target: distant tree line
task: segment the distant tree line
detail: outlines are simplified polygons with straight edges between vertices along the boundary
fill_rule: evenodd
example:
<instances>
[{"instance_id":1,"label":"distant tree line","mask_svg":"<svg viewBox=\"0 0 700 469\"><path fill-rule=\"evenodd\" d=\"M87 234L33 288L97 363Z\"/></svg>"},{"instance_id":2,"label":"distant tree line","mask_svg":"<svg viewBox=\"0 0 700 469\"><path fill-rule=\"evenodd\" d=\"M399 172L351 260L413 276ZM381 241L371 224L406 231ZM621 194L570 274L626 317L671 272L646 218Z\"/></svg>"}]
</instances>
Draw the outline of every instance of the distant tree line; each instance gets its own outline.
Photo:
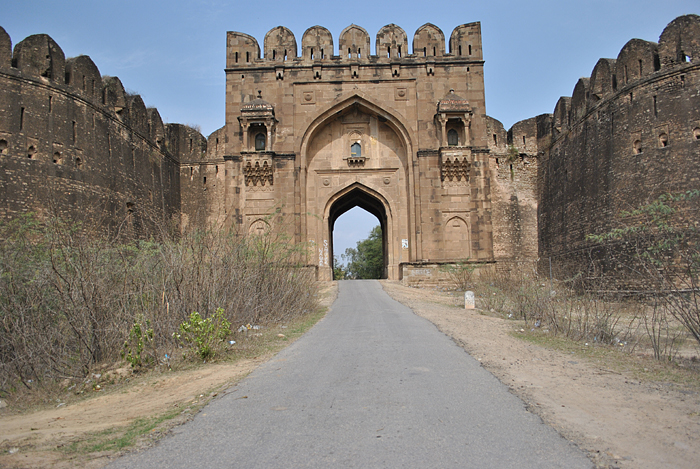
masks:
<instances>
[{"instance_id":1,"label":"distant tree line","mask_svg":"<svg viewBox=\"0 0 700 469\"><path fill-rule=\"evenodd\" d=\"M334 279L338 280L347 279L378 279L382 277L384 267L383 244L381 227L377 225L371 231L367 239L358 241L356 248L347 248L341 256L344 263L339 262L335 255L333 267L334 275Z\"/></svg>"}]
</instances>

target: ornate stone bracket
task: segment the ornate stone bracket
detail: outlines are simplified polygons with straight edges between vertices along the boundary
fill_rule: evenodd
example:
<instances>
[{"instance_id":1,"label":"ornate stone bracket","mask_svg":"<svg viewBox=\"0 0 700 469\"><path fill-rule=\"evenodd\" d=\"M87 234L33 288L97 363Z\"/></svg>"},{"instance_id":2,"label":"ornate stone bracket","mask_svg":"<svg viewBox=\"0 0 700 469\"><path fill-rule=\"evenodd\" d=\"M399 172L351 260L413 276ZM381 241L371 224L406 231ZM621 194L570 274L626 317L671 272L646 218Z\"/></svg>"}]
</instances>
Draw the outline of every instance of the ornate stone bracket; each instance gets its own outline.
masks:
<instances>
[{"instance_id":1,"label":"ornate stone bracket","mask_svg":"<svg viewBox=\"0 0 700 469\"><path fill-rule=\"evenodd\" d=\"M244 161L243 170L246 186L252 188L258 188L271 187L274 182L274 178L271 154L248 154L244 155Z\"/></svg>"},{"instance_id":2,"label":"ornate stone bracket","mask_svg":"<svg viewBox=\"0 0 700 469\"><path fill-rule=\"evenodd\" d=\"M440 151L440 174L443 187L454 186L468 186L470 181L470 173L472 165L471 151L466 149L451 151Z\"/></svg>"},{"instance_id":3,"label":"ornate stone bracket","mask_svg":"<svg viewBox=\"0 0 700 469\"><path fill-rule=\"evenodd\" d=\"M469 185L469 177L471 166L471 162L466 158L456 158L450 159L449 157L442 161L441 162L441 179L444 185L462 185L466 186Z\"/></svg>"},{"instance_id":4,"label":"ornate stone bracket","mask_svg":"<svg viewBox=\"0 0 700 469\"><path fill-rule=\"evenodd\" d=\"M349 167L355 168L360 167L364 167L365 163L368 158L364 157L347 157L349 158L345 158L347 162Z\"/></svg>"}]
</instances>

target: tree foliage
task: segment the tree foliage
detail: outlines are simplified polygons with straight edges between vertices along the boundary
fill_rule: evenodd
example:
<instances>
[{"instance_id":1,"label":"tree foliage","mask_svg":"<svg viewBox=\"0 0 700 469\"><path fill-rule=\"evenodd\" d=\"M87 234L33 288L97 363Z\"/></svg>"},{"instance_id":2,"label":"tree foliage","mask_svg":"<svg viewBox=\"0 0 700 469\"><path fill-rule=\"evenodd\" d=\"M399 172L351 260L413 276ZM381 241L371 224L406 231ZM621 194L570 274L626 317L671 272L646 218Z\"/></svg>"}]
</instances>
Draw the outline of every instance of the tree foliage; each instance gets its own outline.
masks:
<instances>
[{"instance_id":1,"label":"tree foliage","mask_svg":"<svg viewBox=\"0 0 700 469\"><path fill-rule=\"evenodd\" d=\"M334 256L333 261L333 280L343 280L347 278L347 271L345 267L339 260L337 256Z\"/></svg>"},{"instance_id":2,"label":"tree foliage","mask_svg":"<svg viewBox=\"0 0 700 469\"><path fill-rule=\"evenodd\" d=\"M347 248L342 257L347 263L346 271L347 278L362 279L377 279L382 278L384 269L383 242L381 227L378 225L373 228L370 233L368 238L357 242L357 248Z\"/></svg>"}]
</instances>

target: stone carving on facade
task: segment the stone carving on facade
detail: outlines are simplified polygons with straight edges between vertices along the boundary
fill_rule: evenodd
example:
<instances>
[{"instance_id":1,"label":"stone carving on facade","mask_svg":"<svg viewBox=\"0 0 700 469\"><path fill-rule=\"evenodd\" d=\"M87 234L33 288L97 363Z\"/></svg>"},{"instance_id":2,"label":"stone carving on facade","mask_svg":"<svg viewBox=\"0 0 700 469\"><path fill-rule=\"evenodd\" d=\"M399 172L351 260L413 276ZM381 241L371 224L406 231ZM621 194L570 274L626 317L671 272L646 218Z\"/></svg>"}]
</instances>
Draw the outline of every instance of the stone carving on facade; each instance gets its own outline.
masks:
<instances>
[{"instance_id":1,"label":"stone carving on facade","mask_svg":"<svg viewBox=\"0 0 700 469\"><path fill-rule=\"evenodd\" d=\"M244 168L245 185L249 188L259 188L264 190L265 187L271 188L273 184L273 174L272 165L265 159L253 159L251 158L246 161Z\"/></svg>"},{"instance_id":2,"label":"stone carving on facade","mask_svg":"<svg viewBox=\"0 0 700 469\"><path fill-rule=\"evenodd\" d=\"M441 180L444 187L451 186L469 186L469 176L471 167L471 163L468 157L461 157L457 155L448 155L442 155L440 160L441 164L440 169Z\"/></svg>"}]
</instances>

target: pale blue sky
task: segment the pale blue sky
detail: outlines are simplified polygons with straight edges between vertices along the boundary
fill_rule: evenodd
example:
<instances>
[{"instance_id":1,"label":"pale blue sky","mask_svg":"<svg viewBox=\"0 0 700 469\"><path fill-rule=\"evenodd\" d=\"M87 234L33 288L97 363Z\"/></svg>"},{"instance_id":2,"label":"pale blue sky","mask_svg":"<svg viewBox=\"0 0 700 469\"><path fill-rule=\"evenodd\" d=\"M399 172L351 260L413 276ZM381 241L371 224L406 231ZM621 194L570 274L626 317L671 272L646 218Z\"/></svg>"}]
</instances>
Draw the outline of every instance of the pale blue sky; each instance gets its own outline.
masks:
<instances>
[{"instance_id":1,"label":"pale blue sky","mask_svg":"<svg viewBox=\"0 0 700 469\"><path fill-rule=\"evenodd\" d=\"M559 96L570 96L579 77L589 76L599 57L615 58L624 44L633 37L657 42L664 27L677 16L700 12L698 0L549 0L533 2L500 0L482 1L410 1L394 2L370 1L336 2L315 0L302 2L200 0L196 1L96 0L71 1L0 0L0 24L11 36L14 45L30 34L46 33L55 39L67 56L89 55L104 75L119 76L127 89L140 93L147 105L157 107L164 121L199 125L205 136L224 125L225 74L225 31L234 30L254 35L262 47L265 32L281 24L291 29L299 44L305 29L318 24L330 29L337 49L339 32L353 22L369 31L373 50L375 34L383 25L394 23L405 29L410 43L416 28L427 22L438 25L448 38L455 25L481 21L485 66L486 112L509 127L517 121L552 111ZM376 222L372 216L358 217L355 209L338 219L336 235L349 217L347 232L362 233L359 237L364 239ZM335 253L339 254L357 241L335 238Z\"/></svg>"}]
</instances>

